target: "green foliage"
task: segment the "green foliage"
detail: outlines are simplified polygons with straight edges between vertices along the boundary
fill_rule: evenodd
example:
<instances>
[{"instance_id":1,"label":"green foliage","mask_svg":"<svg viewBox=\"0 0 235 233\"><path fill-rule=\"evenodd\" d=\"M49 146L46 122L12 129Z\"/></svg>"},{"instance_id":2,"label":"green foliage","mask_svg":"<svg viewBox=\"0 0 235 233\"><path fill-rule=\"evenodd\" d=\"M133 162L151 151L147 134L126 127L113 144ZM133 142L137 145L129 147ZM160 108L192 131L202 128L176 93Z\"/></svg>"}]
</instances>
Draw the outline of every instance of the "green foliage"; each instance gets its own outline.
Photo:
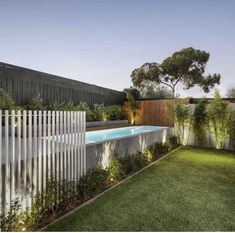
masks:
<instances>
[{"instance_id":1,"label":"green foliage","mask_svg":"<svg viewBox=\"0 0 235 233\"><path fill-rule=\"evenodd\" d=\"M207 113L209 126L209 130L214 134L216 143L216 148L219 149L223 149L225 146L225 140L227 136L228 132L229 117L229 113L227 108L228 106L228 102L222 100L220 95L218 91L216 91L215 94L214 99L208 104L207 109Z\"/></svg>"},{"instance_id":2,"label":"green foliage","mask_svg":"<svg viewBox=\"0 0 235 233\"><path fill-rule=\"evenodd\" d=\"M120 160L117 155L114 154L109 156L108 167L107 169L109 174L109 179L111 182L116 181L120 181L123 176L122 167L120 161Z\"/></svg>"},{"instance_id":3,"label":"green foliage","mask_svg":"<svg viewBox=\"0 0 235 233\"><path fill-rule=\"evenodd\" d=\"M79 193L79 195L85 199L92 197L95 193L103 191L107 186L107 181L109 176L109 172L105 169L100 168L102 167L96 167L98 168L89 169L86 174L85 176L81 177L78 187Z\"/></svg>"},{"instance_id":4,"label":"green foliage","mask_svg":"<svg viewBox=\"0 0 235 233\"><path fill-rule=\"evenodd\" d=\"M168 140L170 144L172 147L172 149L174 149L178 147L179 146L177 137L175 136L171 136Z\"/></svg>"},{"instance_id":5,"label":"green foliage","mask_svg":"<svg viewBox=\"0 0 235 233\"><path fill-rule=\"evenodd\" d=\"M112 106L107 106L105 109L105 114L107 118L107 120L122 120L126 119L126 116L125 107L120 105L110 105Z\"/></svg>"},{"instance_id":6,"label":"green foliage","mask_svg":"<svg viewBox=\"0 0 235 233\"><path fill-rule=\"evenodd\" d=\"M3 110L14 110L16 108L15 103L13 99L7 92L2 89L0 89L0 109Z\"/></svg>"},{"instance_id":7,"label":"green foliage","mask_svg":"<svg viewBox=\"0 0 235 233\"><path fill-rule=\"evenodd\" d=\"M180 82L183 87L187 89L191 88L196 85L202 88L205 92L209 92L210 88L213 88L215 85L220 83L220 75L216 74L204 76L206 65L209 59L209 53L189 47L176 52L172 56L167 58L160 64L156 63L157 62L143 64L141 67L134 70L131 75L132 81L135 87L141 87L146 82L153 82L157 84L157 85L161 84L165 85L171 89L174 97L176 87Z\"/></svg>"},{"instance_id":8,"label":"green foliage","mask_svg":"<svg viewBox=\"0 0 235 233\"><path fill-rule=\"evenodd\" d=\"M126 96L127 100L128 98L128 96L132 96L135 100L139 100L141 96L140 91L136 88L132 86L130 88L126 88L122 91L125 92Z\"/></svg>"},{"instance_id":9,"label":"green foliage","mask_svg":"<svg viewBox=\"0 0 235 233\"><path fill-rule=\"evenodd\" d=\"M149 99L147 98L154 99L163 99L172 98L172 91L168 88L165 86L158 85L157 83L153 82L146 82L146 85L144 81L144 83L140 89L141 97L145 99Z\"/></svg>"},{"instance_id":10,"label":"green foliage","mask_svg":"<svg viewBox=\"0 0 235 233\"><path fill-rule=\"evenodd\" d=\"M192 124L193 130L195 137L197 143L202 146L205 144L206 138L206 130L207 122L206 103L206 99L202 98L195 107L194 112L192 118Z\"/></svg>"},{"instance_id":11,"label":"green foliage","mask_svg":"<svg viewBox=\"0 0 235 233\"><path fill-rule=\"evenodd\" d=\"M20 209L21 207L19 199L16 199L11 202L9 210L6 215L1 215L0 218L0 225L1 231L20 231L22 226L22 224L20 221Z\"/></svg>"},{"instance_id":12,"label":"green foliage","mask_svg":"<svg viewBox=\"0 0 235 233\"><path fill-rule=\"evenodd\" d=\"M137 115L137 111L140 107L141 102L137 100L135 95L133 95L131 91L127 92L129 91L126 92L126 97L129 104L129 106L132 112L132 117L131 124L135 124L135 120L137 119L135 119Z\"/></svg>"},{"instance_id":13,"label":"green foliage","mask_svg":"<svg viewBox=\"0 0 235 233\"><path fill-rule=\"evenodd\" d=\"M143 152L138 152L131 155L127 153L122 157L115 154L110 156L108 166L106 169L100 167L89 169L83 177L81 177L78 184L73 181L61 180L63 181L57 181L52 173L50 178L47 182L47 189L44 193L39 193L35 196L32 208L29 208L22 212L20 203L18 199L12 202L10 209L6 214L0 217L0 226L2 231L34 231L38 229L42 226L48 223L48 219L52 216L54 217L62 214L68 210L74 207L79 203L92 197L106 189L111 185L124 178L124 177L141 169L157 158L156 154L162 154L167 152L174 147L176 140L174 137L164 143L157 143L144 149Z\"/></svg>"},{"instance_id":14,"label":"green foliage","mask_svg":"<svg viewBox=\"0 0 235 233\"><path fill-rule=\"evenodd\" d=\"M235 110L231 111L230 110L228 121L228 131L230 142L231 145L234 150L235 148Z\"/></svg>"},{"instance_id":15,"label":"green foliage","mask_svg":"<svg viewBox=\"0 0 235 233\"><path fill-rule=\"evenodd\" d=\"M32 110L46 110L46 108L43 103L43 99L39 96L41 95L39 94L33 98L32 99L27 106L27 109Z\"/></svg>"},{"instance_id":16,"label":"green foliage","mask_svg":"<svg viewBox=\"0 0 235 233\"><path fill-rule=\"evenodd\" d=\"M189 108L188 106L184 104L178 103L175 108L174 110L175 114L175 125L177 137L178 138L180 143L183 144L185 144L185 130L188 125L190 121L190 113Z\"/></svg>"},{"instance_id":17,"label":"green foliage","mask_svg":"<svg viewBox=\"0 0 235 233\"><path fill-rule=\"evenodd\" d=\"M227 97L230 98L235 98L235 88L231 88L229 89L228 89L227 93Z\"/></svg>"},{"instance_id":18,"label":"green foliage","mask_svg":"<svg viewBox=\"0 0 235 233\"><path fill-rule=\"evenodd\" d=\"M104 104L94 104L93 115L93 120L96 121L107 121L106 110L106 106L105 108Z\"/></svg>"},{"instance_id":19,"label":"green foliage","mask_svg":"<svg viewBox=\"0 0 235 233\"><path fill-rule=\"evenodd\" d=\"M150 147L145 147L143 151L143 154L149 163L150 162L153 160L154 152L153 154L154 151L152 146Z\"/></svg>"}]
</instances>

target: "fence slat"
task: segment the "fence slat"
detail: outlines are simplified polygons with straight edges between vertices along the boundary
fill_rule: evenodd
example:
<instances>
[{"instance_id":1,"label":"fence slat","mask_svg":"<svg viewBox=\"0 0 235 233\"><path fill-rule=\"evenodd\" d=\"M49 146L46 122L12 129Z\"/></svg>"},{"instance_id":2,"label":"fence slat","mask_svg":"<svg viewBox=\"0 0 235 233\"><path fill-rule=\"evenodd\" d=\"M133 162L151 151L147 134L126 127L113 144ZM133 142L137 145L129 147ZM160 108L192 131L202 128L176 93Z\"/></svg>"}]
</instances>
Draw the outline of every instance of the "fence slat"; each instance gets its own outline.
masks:
<instances>
[{"instance_id":1,"label":"fence slat","mask_svg":"<svg viewBox=\"0 0 235 233\"><path fill-rule=\"evenodd\" d=\"M11 199L10 186L10 176L9 159L9 112L7 109L5 112L5 146L5 198L6 208L9 208L10 206Z\"/></svg>"},{"instance_id":2,"label":"fence slat","mask_svg":"<svg viewBox=\"0 0 235 233\"><path fill-rule=\"evenodd\" d=\"M37 168L38 150L38 135L37 128L38 124L37 119L37 111L33 111L33 138L34 144L33 151L33 155L32 176L32 181L33 179L32 186L32 199L33 199L35 194L36 194L38 189L37 186L37 181L36 177L38 172L37 173Z\"/></svg>"},{"instance_id":3,"label":"fence slat","mask_svg":"<svg viewBox=\"0 0 235 233\"><path fill-rule=\"evenodd\" d=\"M27 111L23 111L23 182L25 201L25 207L28 207L28 203L27 188L27 140Z\"/></svg>"},{"instance_id":4,"label":"fence slat","mask_svg":"<svg viewBox=\"0 0 235 233\"><path fill-rule=\"evenodd\" d=\"M2 173L2 166L3 162L2 155L3 157L2 142L2 138L3 140L2 133L2 110L0 110L0 215L4 214L4 211L2 199L3 199L2 193L3 189L2 190L3 186Z\"/></svg>"},{"instance_id":5,"label":"fence slat","mask_svg":"<svg viewBox=\"0 0 235 233\"><path fill-rule=\"evenodd\" d=\"M10 163L11 165L11 196L11 200L14 200L15 198L15 110L12 110L11 113L11 159L10 157L11 161Z\"/></svg>"},{"instance_id":6,"label":"fence slat","mask_svg":"<svg viewBox=\"0 0 235 233\"><path fill-rule=\"evenodd\" d=\"M38 186L37 184L38 189L38 193L41 193L43 189L42 176L43 178L42 173L43 175L42 166L42 111L39 111L38 114L38 172L37 176Z\"/></svg>"},{"instance_id":7,"label":"fence slat","mask_svg":"<svg viewBox=\"0 0 235 233\"><path fill-rule=\"evenodd\" d=\"M51 168L52 170L51 174L54 178L55 174L55 139L56 141L55 136L55 111L52 111L52 125L51 123L52 130L51 134L52 136L52 156L51 154L52 160Z\"/></svg>"},{"instance_id":8,"label":"fence slat","mask_svg":"<svg viewBox=\"0 0 235 233\"><path fill-rule=\"evenodd\" d=\"M86 148L85 143L86 143L85 141L86 137L85 139L86 135L86 112L83 112L82 114L83 118L82 127L82 136L83 134L82 139L83 139L81 144L83 148L83 157L84 157L83 162L84 166L83 164L83 175L87 174L86 173Z\"/></svg>"},{"instance_id":9,"label":"fence slat","mask_svg":"<svg viewBox=\"0 0 235 233\"><path fill-rule=\"evenodd\" d=\"M68 172L68 178L69 182L71 179L70 172L71 172L70 159L71 149L70 144L71 146L70 135L70 126L69 128L70 124L70 112L68 112L67 115L67 127L68 129L67 140L68 138L67 143L68 152L67 157L67 162L68 160L67 166L68 170L67 168Z\"/></svg>"},{"instance_id":10,"label":"fence slat","mask_svg":"<svg viewBox=\"0 0 235 233\"><path fill-rule=\"evenodd\" d=\"M19 109L17 112L17 136L18 148L18 152L17 154L18 158L17 162L18 167L17 172L18 170L17 181L18 181L17 184L18 195L20 195L21 190L22 192L21 177L21 112Z\"/></svg>"},{"instance_id":11,"label":"fence slat","mask_svg":"<svg viewBox=\"0 0 235 233\"><path fill-rule=\"evenodd\" d=\"M45 111L43 111L43 157L42 155L43 161L43 170L42 168L43 174L42 178L43 182L43 191L46 190L47 178L46 180L47 175L46 177L47 168L46 165L47 151L46 144L47 140L46 139L47 133L46 129L47 125L47 112Z\"/></svg>"},{"instance_id":12,"label":"fence slat","mask_svg":"<svg viewBox=\"0 0 235 233\"><path fill-rule=\"evenodd\" d=\"M67 179L67 117L66 119L67 115L67 112L64 111L63 114L63 116L64 120L63 118L64 132L63 134L64 138L63 144L64 148L63 156L64 170L64 174L63 178L66 179Z\"/></svg>"},{"instance_id":13,"label":"fence slat","mask_svg":"<svg viewBox=\"0 0 235 233\"><path fill-rule=\"evenodd\" d=\"M33 203L32 190L33 183L32 180L33 182L32 175L32 112L30 109L28 112L28 162L27 160L28 168L28 173L29 187L30 203L31 207Z\"/></svg>"},{"instance_id":14,"label":"fence slat","mask_svg":"<svg viewBox=\"0 0 235 233\"><path fill-rule=\"evenodd\" d=\"M48 111L47 114L47 122L48 128L47 132L48 130L47 141L48 146L47 159L47 179L50 180L51 174L51 111Z\"/></svg>"}]
</instances>

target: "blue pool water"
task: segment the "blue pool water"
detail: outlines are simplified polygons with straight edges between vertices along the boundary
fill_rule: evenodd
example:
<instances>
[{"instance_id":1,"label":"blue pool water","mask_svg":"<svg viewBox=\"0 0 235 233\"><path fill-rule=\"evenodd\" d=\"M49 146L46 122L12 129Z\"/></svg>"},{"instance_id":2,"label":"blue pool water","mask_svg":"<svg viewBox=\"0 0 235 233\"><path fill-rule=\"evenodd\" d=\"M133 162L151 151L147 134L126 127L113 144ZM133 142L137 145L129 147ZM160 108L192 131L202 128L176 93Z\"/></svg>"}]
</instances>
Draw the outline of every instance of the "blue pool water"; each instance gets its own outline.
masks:
<instances>
[{"instance_id":1,"label":"blue pool water","mask_svg":"<svg viewBox=\"0 0 235 233\"><path fill-rule=\"evenodd\" d=\"M133 126L131 127L127 127L111 129L94 131L90 131L86 132L86 144L91 144L99 142L101 142L117 138L120 138L127 137L150 132L162 130L163 129L167 127L149 126Z\"/></svg>"}]
</instances>

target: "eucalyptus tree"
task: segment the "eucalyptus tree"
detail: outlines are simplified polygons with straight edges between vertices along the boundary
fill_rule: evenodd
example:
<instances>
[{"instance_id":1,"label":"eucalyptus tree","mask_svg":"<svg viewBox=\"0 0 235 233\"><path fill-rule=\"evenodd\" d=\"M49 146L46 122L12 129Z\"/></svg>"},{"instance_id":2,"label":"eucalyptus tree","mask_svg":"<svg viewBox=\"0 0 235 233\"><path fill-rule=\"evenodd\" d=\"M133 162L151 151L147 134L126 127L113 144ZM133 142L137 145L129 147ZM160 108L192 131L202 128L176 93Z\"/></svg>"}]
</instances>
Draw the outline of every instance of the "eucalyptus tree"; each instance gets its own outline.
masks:
<instances>
[{"instance_id":1,"label":"eucalyptus tree","mask_svg":"<svg viewBox=\"0 0 235 233\"><path fill-rule=\"evenodd\" d=\"M171 91L174 98L175 96L176 86L181 83L184 89L189 89L197 85L206 93L217 84L220 84L220 74L212 74L204 75L206 66L210 56L208 52L203 51L190 47L181 50L174 53L169 57L164 60L161 64L155 62L149 63L145 63L140 67L132 71L131 77L134 86L140 88L148 82L155 82L157 85L162 84L168 87Z\"/></svg>"}]
</instances>

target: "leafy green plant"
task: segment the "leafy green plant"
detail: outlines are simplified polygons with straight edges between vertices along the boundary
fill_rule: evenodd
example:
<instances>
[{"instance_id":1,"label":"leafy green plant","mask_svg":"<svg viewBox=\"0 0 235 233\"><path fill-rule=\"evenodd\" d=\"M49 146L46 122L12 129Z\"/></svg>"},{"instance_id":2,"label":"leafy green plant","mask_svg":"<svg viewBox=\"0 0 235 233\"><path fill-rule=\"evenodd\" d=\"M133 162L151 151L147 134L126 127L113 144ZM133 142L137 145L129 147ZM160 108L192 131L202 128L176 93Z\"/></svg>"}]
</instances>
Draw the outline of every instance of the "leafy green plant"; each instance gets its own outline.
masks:
<instances>
[{"instance_id":1,"label":"leafy green plant","mask_svg":"<svg viewBox=\"0 0 235 233\"><path fill-rule=\"evenodd\" d=\"M0 109L3 110L11 110L16 109L16 106L14 100L13 100L12 96L10 96L7 92L2 89L0 89Z\"/></svg>"},{"instance_id":2,"label":"leafy green plant","mask_svg":"<svg viewBox=\"0 0 235 233\"><path fill-rule=\"evenodd\" d=\"M105 110L105 113L107 120L123 120L127 118L126 116L125 107L120 105L110 105L112 106L107 106Z\"/></svg>"},{"instance_id":3,"label":"leafy green plant","mask_svg":"<svg viewBox=\"0 0 235 233\"><path fill-rule=\"evenodd\" d=\"M229 118L228 105L228 101L223 101L218 91L216 91L215 94L214 99L208 104L207 108L207 112L209 129L213 134L215 136L216 148L219 149L223 149L225 146L225 141L228 136L229 122Z\"/></svg>"},{"instance_id":4,"label":"leafy green plant","mask_svg":"<svg viewBox=\"0 0 235 233\"><path fill-rule=\"evenodd\" d=\"M197 144L202 145L204 145L206 140L206 130L207 122L206 103L206 99L204 98L202 98L195 107L194 112L192 118L192 124L193 130Z\"/></svg>"},{"instance_id":5,"label":"leafy green plant","mask_svg":"<svg viewBox=\"0 0 235 233\"><path fill-rule=\"evenodd\" d=\"M178 147L178 140L176 136L171 136L168 140L172 147L172 149L173 149L177 147Z\"/></svg>"},{"instance_id":6,"label":"leafy green plant","mask_svg":"<svg viewBox=\"0 0 235 233\"><path fill-rule=\"evenodd\" d=\"M93 112L93 120L98 121L105 121L107 120L106 111L106 106L105 108L104 104L94 104L94 108L92 112Z\"/></svg>"},{"instance_id":7,"label":"leafy green plant","mask_svg":"<svg viewBox=\"0 0 235 233\"><path fill-rule=\"evenodd\" d=\"M107 187L107 182L109 174L109 173L107 170L100 167L96 167L98 168L89 169L86 174L85 176L81 177L81 178L78 185L79 195L85 199L92 197L95 193L101 192L103 190Z\"/></svg>"},{"instance_id":8,"label":"leafy green plant","mask_svg":"<svg viewBox=\"0 0 235 233\"><path fill-rule=\"evenodd\" d=\"M112 155L110 155L109 158L108 165L107 169L109 174L109 179L111 182L115 181L119 181L123 176L122 165L121 167L120 158L119 160L118 155L114 154Z\"/></svg>"},{"instance_id":9,"label":"leafy green plant","mask_svg":"<svg viewBox=\"0 0 235 233\"><path fill-rule=\"evenodd\" d=\"M8 211L5 215L1 215L0 218L0 227L1 231L21 231L22 229L22 224L20 220L20 209L21 207L19 199L16 199L11 202L10 207Z\"/></svg>"},{"instance_id":10,"label":"leafy green plant","mask_svg":"<svg viewBox=\"0 0 235 233\"><path fill-rule=\"evenodd\" d=\"M153 159L154 153L153 155L154 150L153 152L153 147L151 146L147 147L145 147L143 151L143 154L146 158L148 162L151 162Z\"/></svg>"},{"instance_id":11,"label":"leafy green plant","mask_svg":"<svg viewBox=\"0 0 235 233\"><path fill-rule=\"evenodd\" d=\"M38 95L32 98L32 99L27 106L27 109L32 110L46 110L46 107L44 105L43 100L40 95L39 93Z\"/></svg>"},{"instance_id":12,"label":"leafy green plant","mask_svg":"<svg viewBox=\"0 0 235 233\"><path fill-rule=\"evenodd\" d=\"M175 125L176 133L180 143L182 144L186 144L186 141L187 139L185 135L185 132L187 128L187 126L189 130L190 116L190 112L189 107L185 104L178 103L175 108L174 113L175 111Z\"/></svg>"},{"instance_id":13,"label":"leafy green plant","mask_svg":"<svg viewBox=\"0 0 235 233\"><path fill-rule=\"evenodd\" d=\"M138 115L138 109L140 109L140 106L141 102L135 99L137 98L133 97L135 96L130 93L132 92L127 92L126 95L127 100L129 104L129 106L131 110L132 117L131 122L131 124L135 124L137 113Z\"/></svg>"},{"instance_id":14,"label":"leafy green plant","mask_svg":"<svg viewBox=\"0 0 235 233\"><path fill-rule=\"evenodd\" d=\"M228 132L229 136L230 144L233 149L235 149L235 110L229 112L228 127Z\"/></svg>"}]
</instances>

